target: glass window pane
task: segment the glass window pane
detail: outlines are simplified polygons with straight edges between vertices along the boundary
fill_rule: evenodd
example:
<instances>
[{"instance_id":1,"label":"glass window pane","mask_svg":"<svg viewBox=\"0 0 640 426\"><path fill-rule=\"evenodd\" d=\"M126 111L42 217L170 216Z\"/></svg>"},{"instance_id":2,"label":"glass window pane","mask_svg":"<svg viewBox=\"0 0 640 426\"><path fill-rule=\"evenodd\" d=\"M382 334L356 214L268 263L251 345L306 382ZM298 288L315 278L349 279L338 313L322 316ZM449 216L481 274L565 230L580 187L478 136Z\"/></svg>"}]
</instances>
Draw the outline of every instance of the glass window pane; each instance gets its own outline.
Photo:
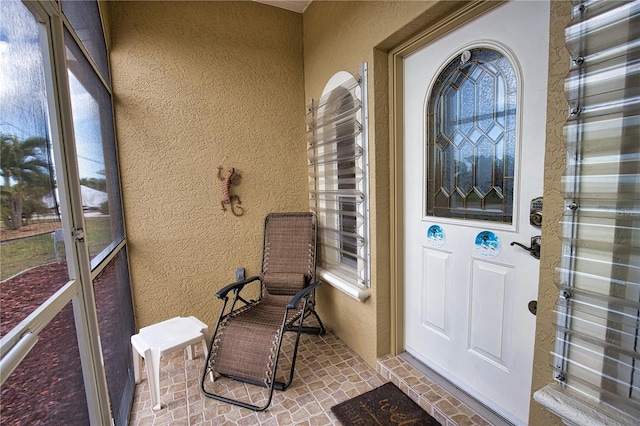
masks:
<instances>
[{"instance_id":1,"label":"glass window pane","mask_svg":"<svg viewBox=\"0 0 640 426\"><path fill-rule=\"evenodd\" d=\"M506 223L512 223L513 199L512 182L506 182L512 177L515 158L515 120L509 117L515 117L517 85L515 74L509 61L499 52L489 49L471 49L469 61L458 57L451 61L437 78L430 95L428 115L428 137L426 150L428 154L427 213L434 216L496 221Z\"/></svg>"},{"instance_id":2,"label":"glass window pane","mask_svg":"<svg viewBox=\"0 0 640 426\"><path fill-rule=\"evenodd\" d=\"M355 152L356 148L355 139L355 122L350 121L341 126L336 126L337 177L338 189L349 189L353 190L357 189L355 178ZM339 214L340 244L340 263L353 269L357 269L357 248L356 241L357 229L355 197L340 197L338 205ZM339 116L353 109L354 105L354 100L350 92L346 91L337 106L335 115Z\"/></svg>"},{"instance_id":3,"label":"glass window pane","mask_svg":"<svg viewBox=\"0 0 640 426\"><path fill-rule=\"evenodd\" d=\"M99 260L111 251L105 249L113 242L119 242L125 237L122 217L119 182L114 135L111 96L90 65L69 33L66 33L67 60L78 165L86 227L85 237L89 245L89 252L92 259L97 256Z\"/></svg>"},{"instance_id":4,"label":"glass window pane","mask_svg":"<svg viewBox=\"0 0 640 426\"><path fill-rule=\"evenodd\" d=\"M62 1L62 9L65 16L94 61L106 82L110 85L109 71L106 46L98 2L96 1Z\"/></svg>"},{"instance_id":5,"label":"glass window pane","mask_svg":"<svg viewBox=\"0 0 640 426\"><path fill-rule=\"evenodd\" d=\"M42 26L21 2L15 1L0 1L0 52L2 65L0 69L0 133L1 141L0 168L2 189L1 196L0 255L0 294L2 302L0 312L3 336L66 283L69 277L65 260L64 239L58 203L47 111L47 103L42 46L47 46L46 40L41 40Z\"/></svg>"},{"instance_id":6,"label":"glass window pane","mask_svg":"<svg viewBox=\"0 0 640 426\"><path fill-rule=\"evenodd\" d=\"M95 293L98 316L98 325L100 329L100 341L103 353L112 412L118 425L127 423L135 386L133 374L131 367L131 345L130 336L136 333L135 323L133 317L133 305L129 283L129 272L126 249L122 249L98 276L93 282L93 288Z\"/></svg>"},{"instance_id":7,"label":"glass window pane","mask_svg":"<svg viewBox=\"0 0 640 426\"><path fill-rule=\"evenodd\" d=\"M0 417L2 424L21 425L89 425L89 418L72 305L68 303L41 332L37 343L21 363L1 386L2 403L0 405ZM29 293L29 286L26 282L21 290ZM34 310L38 305L32 305Z\"/></svg>"}]
</instances>

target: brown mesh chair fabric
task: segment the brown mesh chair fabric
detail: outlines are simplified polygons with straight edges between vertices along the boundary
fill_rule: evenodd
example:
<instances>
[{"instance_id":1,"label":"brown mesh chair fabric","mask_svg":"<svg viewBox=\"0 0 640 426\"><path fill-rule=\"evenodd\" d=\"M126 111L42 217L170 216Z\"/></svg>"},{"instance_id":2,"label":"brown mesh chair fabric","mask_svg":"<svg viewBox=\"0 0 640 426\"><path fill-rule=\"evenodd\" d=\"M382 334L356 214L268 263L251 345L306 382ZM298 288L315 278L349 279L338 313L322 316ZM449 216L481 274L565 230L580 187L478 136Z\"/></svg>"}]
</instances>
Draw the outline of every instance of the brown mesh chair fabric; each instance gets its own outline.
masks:
<instances>
[{"instance_id":1,"label":"brown mesh chair fabric","mask_svg":"<svg viewBox=\"0 0 640 426\"><path fill-rule=\"evenodd\" d=\"M213 350L217 351L214 366L217 373L255 383L263 383L267 386L272 378L278 339L280 335L284 312L286 303L273 303L263 300L263 302L241 312L223 325L224 334L217 336L218 340Z\"/></svg>"},{"instance_id":2,"label":"brown mesh chair fabric","mask_svg":"<svg viewBox=\"0 0 640 426\"><path fill-rule=\"evenodd\" d=\"M308 281L307 275L296 273L288 273L275 272L271 273L267 273L262 276L262 282L266 290L269 294L276 295L286 295L293 296L307 285Z\"/></svg>"},{"instance_id":3,"label":"brown mesh chair fabric","mask_svg":"<svg viewBox=\"0 0 640 426\"><path fill-rule=\"evenodd\" d=\"M296 352L301 332L324 334L324 328L315 310L314 289L321 283L315 280L316 248L316 219L312 213L272 213L265 218L261 275L229 285L216 294L224 303L213 337L202 380L202 390L206 396L259 411L265 409L269 405L274 388L286 389L292 381L295 365ZM264 406L259 407L216 394L206 389L208 373L270 388L269 400ZM283 334L289 331L297 332L288 383L275 383L275 378ZM247 301L239 294L244 287L253 282L260 282L260 296L258 300ZM302 324L311 315L315 316L320 327L307 327Z\"/></svg>"},{"instance_id":4,"label":"brown mesh chair fabric","mask_svg":"<svg viewBox=\"0 0 640 426\"><path fill-rule=\"evenodd\" d=\"M305 215L268 215L265 224L265 241L263 263L263 274L274 273L299 273L309 276L313 273L315 252L314 235L315 229L311 221L311 216Z\"/></svg>"}]
</instances>

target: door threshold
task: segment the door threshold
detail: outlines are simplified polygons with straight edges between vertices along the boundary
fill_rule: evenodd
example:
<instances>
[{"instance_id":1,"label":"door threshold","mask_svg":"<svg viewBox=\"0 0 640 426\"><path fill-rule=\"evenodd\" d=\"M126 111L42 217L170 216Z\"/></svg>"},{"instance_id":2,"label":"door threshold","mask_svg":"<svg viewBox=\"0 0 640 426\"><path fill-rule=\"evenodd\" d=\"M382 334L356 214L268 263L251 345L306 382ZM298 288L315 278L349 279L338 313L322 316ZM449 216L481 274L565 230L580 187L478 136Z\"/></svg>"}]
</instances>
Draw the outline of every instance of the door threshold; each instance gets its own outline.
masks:
<instances>
[{"instance_id":1,"label":"door threshold","mask_svg":"<svg viewBox=\"0 0 640 426\"><path fill-rule=\"evenodd\" d=\"M377 370L384 377L392 382L443 425L480 425L513 426L513 424L471 396L439 374L428 367L407 352L404 352L396 356L388 355L377 360Z\"/></svg>"}]
</instances>

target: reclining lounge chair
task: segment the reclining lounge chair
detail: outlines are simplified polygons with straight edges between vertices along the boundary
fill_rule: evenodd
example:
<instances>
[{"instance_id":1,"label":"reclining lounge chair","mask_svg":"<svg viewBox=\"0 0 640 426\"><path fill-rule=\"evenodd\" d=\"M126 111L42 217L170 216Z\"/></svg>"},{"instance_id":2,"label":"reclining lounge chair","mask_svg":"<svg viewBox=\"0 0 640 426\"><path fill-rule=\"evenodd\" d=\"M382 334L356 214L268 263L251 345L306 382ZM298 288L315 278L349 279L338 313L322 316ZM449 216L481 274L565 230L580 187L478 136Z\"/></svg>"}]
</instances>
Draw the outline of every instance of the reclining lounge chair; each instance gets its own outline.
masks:
<instances>
[{"instance_id":1,"label":"reclining lounge chair","mask_svg":"<svg viewBox=\"0 0 640 426\"><path fill-rule=\"evenodd\" d=\"M229 285L217 292L215 296L224 301L211 342L201 382L202 391L208 397L261 412L270 405L274 389L284 390L292 383L298 346L301 333L324 334L325 329L315 309L315 289L321 282L315 280L317 223L314 213L271 213L265 217L261 274ZM268 392L266 404L259 406L214 392L212 379L217 380L222 377L267 388ZM288 379L284 382L275 381L281 353L282 339L286 332L296 332L293 351L290 355L291 365ZM258 299L250 300L240 292L253 283L260 285ZM304 323L311 315L318 321L312 328Z\"/></svg>"}]
</instances>

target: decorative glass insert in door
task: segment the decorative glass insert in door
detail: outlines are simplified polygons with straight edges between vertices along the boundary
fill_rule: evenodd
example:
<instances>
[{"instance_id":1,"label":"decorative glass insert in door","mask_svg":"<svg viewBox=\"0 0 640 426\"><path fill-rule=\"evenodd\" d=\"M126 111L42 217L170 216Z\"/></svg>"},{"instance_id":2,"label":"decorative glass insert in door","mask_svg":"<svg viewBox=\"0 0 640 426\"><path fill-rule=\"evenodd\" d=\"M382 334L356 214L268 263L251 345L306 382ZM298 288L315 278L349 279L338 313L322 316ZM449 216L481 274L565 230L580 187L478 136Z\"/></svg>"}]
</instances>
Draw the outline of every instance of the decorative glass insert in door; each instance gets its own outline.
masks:
<instances>
[{"instance_id":1,"label":"decorative glass insert in door","mask_svg":"<svg viewBox=\"0 0 640 426\"><path fill-rule=\"evenodd\" d=\"M490 221L512 224L516 142L517 77L509 59L498 51L488 48L467 49L449 62L438 76L430 92L427 109L427 215L439 217Z\"/></svg>"}]
</instances>

